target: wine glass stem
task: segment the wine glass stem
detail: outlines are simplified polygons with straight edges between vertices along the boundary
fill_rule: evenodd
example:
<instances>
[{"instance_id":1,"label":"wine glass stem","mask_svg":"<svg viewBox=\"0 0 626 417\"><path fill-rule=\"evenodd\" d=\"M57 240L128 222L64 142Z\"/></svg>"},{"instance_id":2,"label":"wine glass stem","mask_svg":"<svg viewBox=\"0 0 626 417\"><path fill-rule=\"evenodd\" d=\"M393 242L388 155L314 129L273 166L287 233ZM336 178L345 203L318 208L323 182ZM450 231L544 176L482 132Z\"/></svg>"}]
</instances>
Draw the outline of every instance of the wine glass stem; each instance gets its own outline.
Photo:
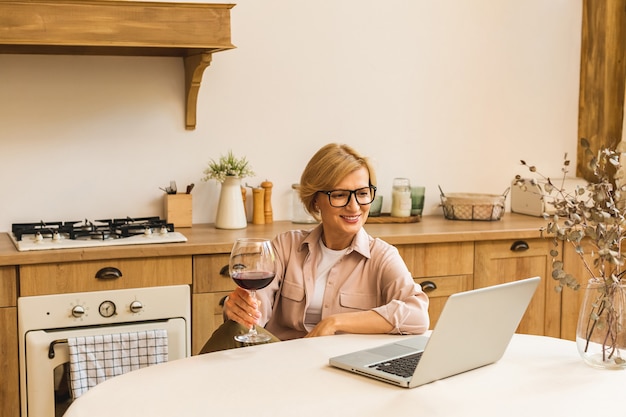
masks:
<instances>
[{"instance_id":1,"label":"wine glass stem","mask_svg":"<svg viewBox=\"0 0 626 417\"><path fill-rule=\"evenodd\" d=\"M257 334L256 325L253 324L248 333L250 335L255 335ZM253 300L256 302L256 291L254 290L250 290L250 294Z\"/></svg>"}]
</instances>

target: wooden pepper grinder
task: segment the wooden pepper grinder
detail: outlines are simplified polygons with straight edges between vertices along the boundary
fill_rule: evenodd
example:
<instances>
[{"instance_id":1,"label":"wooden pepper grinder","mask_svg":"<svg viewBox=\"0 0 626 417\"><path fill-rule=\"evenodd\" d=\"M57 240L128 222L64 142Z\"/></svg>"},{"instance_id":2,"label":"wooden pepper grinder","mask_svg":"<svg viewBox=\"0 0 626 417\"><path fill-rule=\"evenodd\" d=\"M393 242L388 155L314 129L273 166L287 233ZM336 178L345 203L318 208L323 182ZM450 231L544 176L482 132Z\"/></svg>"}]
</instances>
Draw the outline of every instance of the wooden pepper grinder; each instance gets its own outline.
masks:
<instances>
[{"instance_id":1,"label":"wooden pepper grinder","mask_svg":"<svg viewBox=\"0 0 626 417\"><path fill-rule=\"evenodd\" d=\"M273 223L273 212L271 200L271 195L272 191L273 183L267 180L263 181L260 186L264 189L264 212L265 224L269 224Z\"/></svg>"},{"instance_id":2,"label":"wooden pepper grinder","mask_svg":"<svg viewBox=\"0 0 626 417\"><path fill-rule=\"evenodd\" d=\"M253 200L253 217L252 224L265 224L264 205L264 198L265 190L260 187L252 188Z\"/></svg>"}]
</instances>

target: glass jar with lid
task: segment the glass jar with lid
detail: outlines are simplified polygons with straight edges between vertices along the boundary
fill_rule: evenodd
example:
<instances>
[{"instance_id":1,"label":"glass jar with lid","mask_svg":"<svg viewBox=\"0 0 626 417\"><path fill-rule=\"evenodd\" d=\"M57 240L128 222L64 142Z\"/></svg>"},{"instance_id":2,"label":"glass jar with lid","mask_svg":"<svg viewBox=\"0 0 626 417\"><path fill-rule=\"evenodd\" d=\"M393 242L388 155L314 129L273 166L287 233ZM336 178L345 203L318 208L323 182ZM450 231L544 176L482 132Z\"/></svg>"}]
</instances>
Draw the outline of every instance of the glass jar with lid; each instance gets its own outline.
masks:
<instances>
[{"instance_id":1,"label":"glass jar with lid","mask_svg":"<svg viewBox=\"0 0 626 417\"><path fill-rule=\"evenodd\" d=\"M408 178L394 178L392 189L392 202L390 215L393 217L408 217L411 215L412 203L410 182Z\"/></svg>"},{"instance_id":2,"label":"glass jar with lid","mask_svg":"<svg viewBox=\"0 0 626 417\"><path fill-rule=\"evenodd\" d=\"M298 187L299 189L299 184L292 184L292 223L304 223L302 224L318 223L305 209L300 197Z\"/></svg>"}]
</instances>

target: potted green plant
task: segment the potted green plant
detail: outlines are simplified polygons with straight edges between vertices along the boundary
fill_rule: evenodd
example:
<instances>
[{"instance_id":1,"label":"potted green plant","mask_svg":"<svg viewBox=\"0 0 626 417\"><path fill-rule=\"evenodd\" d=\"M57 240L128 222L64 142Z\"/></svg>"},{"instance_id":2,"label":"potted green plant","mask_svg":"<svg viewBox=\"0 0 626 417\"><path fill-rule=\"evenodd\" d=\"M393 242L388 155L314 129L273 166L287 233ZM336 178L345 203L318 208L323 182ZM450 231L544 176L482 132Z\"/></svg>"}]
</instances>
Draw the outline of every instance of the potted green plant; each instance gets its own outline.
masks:
<instances>
[{"instance_id":1,"label":"potted green plant","mask_svg":"<svg viewBox=\"0 0 626 417\"><path fill-rule=\"evenodd\" d=\"M594 155L587 140L582 139L581 144L596 179L585 186L577 186L575 190L566 190L565 185L569 170L570 162L566 154L561 169L562 178L555 180L540 173L535 166L520 161L536 178L527 179L517 175L514 185L525 188L531 185L540 192L546 206L553 208L553 213L543 213L548 223L541 231L554 239L554 246L551 252L552 260L552 277L557 283L556 290L560 292L564 288L579 290L581 283L586 283L584 300L580 310L576 336L578 349L585 362L595 367L624 369L626 365L626 284L624 277L626 256L622 250L622 244L626 236L626 209L624 205L626 186L623 181L620 160L622 152L626 152L625 143L620 143L615 149L603 148ZM580 258L588 275L584 277L576 277L566 271L559 252L561 245L572 245L575 252Z\"/></svg>"},{"instance_id":2,"label":"potted green plant","mask_svg":"<svg viewBox=\"0 0 626 417\"><path fill-rule=\"evenodd\" d=\"M211 160L204 172L205 176L202 178L205 182L213 179L221 183L221 188L215 223L216 227L222 229L239 229L247 227L247 221L244 204L242 196L241 184L242 178L255 175L246 157L237 158L230 150L226 156L221 156L217 161Z\"/></svg>"},{"instance_id":3,"label":"potted green plant","mask_svg":"<svg viewBox=\"0 0 626 417\"><path fill-rule=\"evenodd\" d=\"M231 149L226 156L222 156L216 161L212 159L204 171L205 176L202 180L207 181L214 179L221 183L225 181L227 177L233 177L241 179L255 175L246 157L235 157Z\"/></svg>"}]
</instances>

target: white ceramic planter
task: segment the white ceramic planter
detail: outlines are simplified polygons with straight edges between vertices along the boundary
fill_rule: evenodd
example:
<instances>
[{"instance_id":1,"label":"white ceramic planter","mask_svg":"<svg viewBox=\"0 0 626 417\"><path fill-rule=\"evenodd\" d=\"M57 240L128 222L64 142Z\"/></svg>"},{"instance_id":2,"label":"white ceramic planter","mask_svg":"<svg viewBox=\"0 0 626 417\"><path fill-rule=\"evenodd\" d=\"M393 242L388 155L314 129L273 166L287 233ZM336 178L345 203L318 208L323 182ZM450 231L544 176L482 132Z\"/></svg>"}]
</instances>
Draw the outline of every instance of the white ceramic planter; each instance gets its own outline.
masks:
<instances>
[{"instance_id":1,"label":"white ceramic planter","mask_svg":"<svg viewBox=\"0 0 626 417\"><path fill-rule=\"evenodd\" d=\"M221 190L218 205L215 226L220 229L241 229L247 227L247 220L241 190L241 178L237 177L227 177L221 186Z\"/></svg>"}]
</instances>

